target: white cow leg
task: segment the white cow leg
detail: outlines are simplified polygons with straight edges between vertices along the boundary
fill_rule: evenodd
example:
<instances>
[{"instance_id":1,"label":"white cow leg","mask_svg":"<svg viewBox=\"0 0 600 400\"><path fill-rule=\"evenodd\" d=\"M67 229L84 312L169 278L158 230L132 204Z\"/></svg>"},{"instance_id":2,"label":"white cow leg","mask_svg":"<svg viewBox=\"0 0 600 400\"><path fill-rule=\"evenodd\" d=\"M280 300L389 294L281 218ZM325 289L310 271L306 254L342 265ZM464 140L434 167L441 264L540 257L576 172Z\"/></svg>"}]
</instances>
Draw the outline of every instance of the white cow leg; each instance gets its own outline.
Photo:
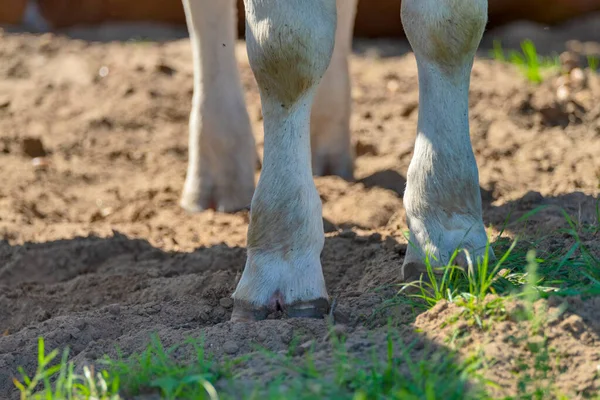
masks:
<instances>
[{"instance_id":1,"label":"white cow leg","mask_svg":"<svg viewBox=\"0 0 600 400\"><path fill-rule=\"evenodd\" d=\"M194 67L194 90L189 130L189 156L188 169L180 206L189 211L194 212L209 208L229 212L245 208L250 204L254 189L254 178L256 150L244 99L234 51L235 41L235 0L183 0L188 28L190 33Z\"/></svg>"},{"instance_id":2,"label":"white cow leg","mask_svg":"<svg viewBox=\"0 0 600 400\"><path fill-rule=\"evenodd\" d=\"M420 100L418 131L413 158L408 171L407 186L404 198L410 232L410 239L403 267L403 275L406 280L416 277L423 271L425 256L436 267L446 265L455 249L467 249L474 263L485 253L487 238L482 219L482 209L477 166L470 140L468 110L468 96L471 71L475 52L481 39L487 19L487 0L403 0L402 5L402 19L405 30L416 56L419 76ZM457 263L464 265L467 260L462 254Z\"/></svg>"},{"instance_id":3,"label":"white cow leg","mask_svg":"<svg viewBox=\"0 0 600 400\"><path fill-rule=\"evenodd\" d=\"M351 51L353 31L357 4L358 0L337 0L337 24L335 46L330 65L319 86L311 114L311 140L313 173L318 176L331 175L336 175L348 180L353 180L354 151L351 145L350 126L351 102L351 88L349 75L348 58Z\"/></svg>"},{"instance_id":4,"label":"white cow leg","mask_svg":"<svg viewBox=\"0 0 600 400\"><path fill-rule=\"evenodd\" d=\"M252 202L247 244L247 260L243 274L234 294L233 321L264 319L270 312L280 309L290 317L321 317L327 312L328 298L320 261L324 239L320 198L314 184L311 171L310 127L310 111L317 86L328 66L333 51L336 22L335 0L245 0L247 21L246 38L250 63L260 89L265 129L263 169Z\"/></svg>"}]
</instances>

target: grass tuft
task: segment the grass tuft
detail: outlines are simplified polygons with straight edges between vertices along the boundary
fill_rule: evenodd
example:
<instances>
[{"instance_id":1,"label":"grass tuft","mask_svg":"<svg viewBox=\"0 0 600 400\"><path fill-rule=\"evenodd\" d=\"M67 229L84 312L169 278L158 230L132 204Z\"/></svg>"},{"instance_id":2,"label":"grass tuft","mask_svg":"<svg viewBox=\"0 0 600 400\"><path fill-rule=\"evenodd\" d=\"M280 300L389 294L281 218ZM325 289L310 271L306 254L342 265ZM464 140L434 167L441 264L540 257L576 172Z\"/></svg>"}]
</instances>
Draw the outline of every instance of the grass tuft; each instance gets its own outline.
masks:
<instances>
[{"instance_id":1,"label":"grass tuft","mask_svg":"<svg viewBox=\"0 0 600 400\"><path fill-rule=\"evenodd\" d=\"M34 374L31 378L20 367L21 380L14 378L13 382L21 394L21 400L70 400L74 399L113 400L119 400L118 389L118 379L112 379L112 384L107 383L110 379L109 375L105 370L94 375L94 369L86 366L83 370L83 375L75 374L73 363L68 361L68 348L64 351L59 363L56 363L59 350L53 350L46 356L45 349L45 343L43 338L38 338L38 365Z\"/></svg>"},{"instance_id":2,"label":"grass tuft","mask_svg":"<svg viewBox=\"0 0 600 400\"><path fill-rule=\"evenodd\" d=\"M506 226L501 231L493 246L496 254L502 254L498 261L492 263L487 255L474 262L467 250L457 248L446 267L434 268L428 255L425 260L426 269L420 280L400 285L399 295L395 302L410 303L416 310L424 310L432 307L442 300L456 303L463 307L482 329L488 317L497 317L502 314L503 304L507 299L525 299L530 301L534 298L546 298L551 295L588 297L600 294L600 261L582 240L582 235L594 235L600 232L600 211L597 210L598 220L596 224L587 226L569 216L567 211L560 209L568 227L558 232L569 238L572 243L570 247L546 254L542 257L538 257L533 249L538 248L548 237L555 236L557 232L531 241L510 240L502 236ZM545 208L539 207L517 219L516 223L525 223L533 216ZM464 268L454 265L459 252L464 252L468 267Z\"/></svg>"},{"instance_id":3,"label":"grass tuft","mask_svg":"<svg viewBox=\"0 0 600 400\"><path fill-rule=\"evenodd\" d=\"M15 384L20 391L22 400L38 399L51 400L117 400L142 395L158 394L163 399L192 399L196 400L241 399L279 400L288 399L314 399L321 398L346 400L365 399L425 399L438 400L487 399L482 380L478 375L479 365L476 360L458 361L454 354L446 351L431 351L428 358L416 360L410 354L417 342L410 344L404 343L393 330L389 327L383 358L374 346L372 361L366 362L349 354L342 338L332 341L332 366L315 364L312 349L303 359L289 355L262 351L270 359L277 374L266 381L256 382L251 386L242 386L236 376L225 373L231 367L225 363L217 364L204 357L203 343L190 340L184 342L197 350L197 357L189 363L176 362L174 353L183 346L174 346L166 350L157 337L153 337L147 350L142 353L118 360L105 360L106 369L95 375L92 369L85 369L83 377L75 374L66 350L58 365L49 366L59 353L55 350L45 357L43 339L39 340L40 363L33 378L23 375L23 380L15 380ZM221 387L221 393L217 393L217 387Z\"/></svg>"},{"instance_id":4,"label":"grass tuft","mask_svg":"<svg viewBox=\"0 0 600 400\"><path fill-rule=\"evenodd\" d=\"M496 60L502 62L507 62L518 67L519 69L529 81L537 84L542 83L547 72L552 71L556 71L560 69L560 62L558 57L543 57L538 54L536 46L531 40L527 39L521 43L521 52L512 50L505 54L505 50L503 49L500 41L494 41L493 49L491 52L491 57Z\"/></svg>"}]
</instances>

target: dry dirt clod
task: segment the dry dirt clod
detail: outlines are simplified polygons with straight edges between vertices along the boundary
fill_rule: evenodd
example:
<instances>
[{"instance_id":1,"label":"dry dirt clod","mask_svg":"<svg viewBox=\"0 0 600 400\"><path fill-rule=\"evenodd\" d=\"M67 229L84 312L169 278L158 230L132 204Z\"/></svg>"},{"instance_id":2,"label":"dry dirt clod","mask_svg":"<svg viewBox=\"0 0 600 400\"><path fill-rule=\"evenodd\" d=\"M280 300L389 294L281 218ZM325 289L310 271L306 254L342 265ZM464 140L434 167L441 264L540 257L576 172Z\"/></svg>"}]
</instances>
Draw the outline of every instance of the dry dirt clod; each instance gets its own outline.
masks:
<instances>
[{"instance_id":1,"label":"dry dirt clod","mask_svg":"<svg viewBox=\"0 0 600 400\"><path fill-rule=\"evenodd\" d=\"M559 59L564 70L568 72L572 71L575 68L579 66L580 62L579 55L573 52L567 51L562 53L559 57Z\"/></svg>"},{"instance_id":2,"label":"dry dirt clod","mask_svg":"<svg viewBox=\"0 0 600 400\"><path fill-rule=\"evenodd\" d=\"M224 308L229 309L233 307L233 299L227 297L219 300L219 304Z\"/></svg>"},{"instance_id":3,"label":"dry dirt clod","mask_svg":"<svg viewBox=\"0 0 600 400\"><path fill-rule=\"evenodd\" d=\"M571 92L569 88L568 87L563 85L564 86L559 86L556 91L556 97L558 102L562 104L566 103L570 100L571 96Z\"/></svg>"},{"instance_id":4,"label":"dry dirt clod","mask_svg":"<svg viewBox=\"0 0 600 400\"><path fill-rule=\"evenodd\" d=\"M570 71L570 79L573 87L579 90L580 90L584 89L587 85L587 77L584 71L580 68L574 68L574 69Z\"/></svg>"},{"instance_id":5,"label":"dry dirt clod","mask_svg":"<svg viewBox=\"0 0 600 400\"><path fill-rule=\"evenodd\" d=\"M532 205L541 203L544 199L541 193L540 193L536 191L529 191L521 199L523 203Z\"/></svg>"},{"instance_id":6,"label":"dry dirt clod","mask_svg":"<svg viewBox=\"0 0 600 400\"><path fill-rule=\"evenodd\" d=\"M223 344L223 351L227 354L231 355L235 355L239 350L239 346L234 342L230 341L228 341Z\"/></svg>"},{"instance_id":7,"label":"dry dirt clod","mask_svg":"<svg viewBox=\"0 0 600 400\"><path fill-rule=\"evenodd\" d=\"M330 340L333 338L335 338L339 340L344 338L348 335L348 330L347 326L339 324L333 326L325 337L324 339L325 341Z\"/></svg>"}]
</instances>

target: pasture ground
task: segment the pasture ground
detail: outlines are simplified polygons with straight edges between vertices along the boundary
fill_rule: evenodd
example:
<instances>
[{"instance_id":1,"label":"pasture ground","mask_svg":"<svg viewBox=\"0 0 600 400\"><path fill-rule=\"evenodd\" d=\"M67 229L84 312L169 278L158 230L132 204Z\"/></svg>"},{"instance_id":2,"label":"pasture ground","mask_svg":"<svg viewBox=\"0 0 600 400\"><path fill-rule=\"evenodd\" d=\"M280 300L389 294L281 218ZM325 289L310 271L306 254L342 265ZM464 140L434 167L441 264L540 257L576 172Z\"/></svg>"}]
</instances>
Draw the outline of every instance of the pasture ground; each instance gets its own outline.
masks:
<instances>
[{"instance_id":1,"label":"pasture ground","mask_svg":"<svg viewBox=\"0 0 600 400\"><path fill-rule=\"evenodd\" d=\"M165 42L90 43L62 37L4 34L0 41L0 398L19 398L12 379L21 365L30 376L37 367L38 337L44 337L46 349L68 349L77 373L86 364L95 364L96 371L106 368L106 381L118 387L123 398L153 399L170 392L175 398L203 398L211 382L221 397L250 398L254 392L265 398L524 398L598 398L600 387L600 221L597 196L600 182L600 77L585 69L585 79L572 82L569 101L561 103L556 93L558 73L550 71L542 84L533 84L512 64L480 59L474 65L471 93L471 134L480 172L485 222L496 253L501 257L519 239L501 269L490 273L496 295L483 296L457 277L431 304L408 295L422 293L410 287L398 296L400 268L407 244L402 195L416 131L418 96L416 64L405 43L360 42L352 58L353 98L352 132L357 154L356 182L349 183L335 177L315 178L323 203L326 237L322 260L329 291L337 303L330 320L271 320L250 324L230 324L231 294L244 265L247 212L227 215L209 211L190 216L177 206L186 168L188 115L192 92L192 67L188 40ZM258 93L241 42L236 48L259 152L263 143ZM99 362L106 354L113 360L110 366ZM196 344L173 348L191 338ZM203 347L207 360L198 357L197 349Z\"/></svg>"}]
</instances>

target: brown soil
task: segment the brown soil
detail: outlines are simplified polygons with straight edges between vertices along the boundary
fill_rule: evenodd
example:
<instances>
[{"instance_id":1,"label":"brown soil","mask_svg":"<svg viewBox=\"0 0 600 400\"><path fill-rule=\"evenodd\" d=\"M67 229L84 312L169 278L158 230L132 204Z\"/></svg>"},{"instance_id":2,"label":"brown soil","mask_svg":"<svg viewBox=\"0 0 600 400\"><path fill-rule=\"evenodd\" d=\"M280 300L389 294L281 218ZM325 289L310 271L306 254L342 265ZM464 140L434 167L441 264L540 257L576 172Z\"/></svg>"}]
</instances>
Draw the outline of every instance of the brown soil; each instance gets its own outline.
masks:
<instances>
[{"instance_id":1,"label":"brown soil","mask_svg":"<svg viewBox=\"0 0 600 400\"><path fill-rule=\"evenodd\" d=\"M535 303L533 310L534 316L533 321L523 317L527 304L520 302L508 303L506 320L491 323L489 330L483 331L475 324L460 319L454 323L447 323L465 312L453 303L441 302L427 312L417 317L415 327L430 333L427 337L435 343L454 349L460 349L461 354L482 356L487 361L484 365L484 375L498 383L499 387L491 392L500 398L507 393L520 394L519 384L541 388L553 387L555 391L573 399L596 397L600 388L598 369L600 365L600 324L598 318L599 297L584 302L578 298L570 298L566 301L553 296L547 301L541 300ZM544 322L537 327L536 318ZM516 372L520 374L521 379L515 379Z\"/></svg>"},{"instance_id":2,"label":"brown soil","mask_svg":"<svg viewBox=\"0 0 600 400\"><path fill-rule=\"evenodd\" d=\"M0 57L0 297L0 398L16 397L10 380L19 365L30 371L35 367L37 336L45 336L48 348L70 347L78 366L115 352L116 345L127 354L144 348L151 333L157 332L167 345L204 334L208 349L218 357L240 356L251 351L255 342L275 351L286 349L293 337L300 334L302 342L326 343L326 322L309 320L269 320L248 326L228 323L231 310L229 297L244 266L247 213L227 215L209 211L190 216L177 206L186 168L187 119L192 92L192 71L189 42L92 44L53 36L4 35ZM433 310L415 321L427 333L416 335L408 324L415 319L409 309L393 308L373 319L371 315L392 292L373 290L397 282L406 244L402 194L406 172L411 156L418 112L417 71L412 54L380 57L387 45L359 44L361 55L352 56L354 110L352 124L357 153L356 184L332 176L315 179L322 197L327 236L322 261L330 294L339 299L334 318L346 327L350 352L372 356L365 349L367 335L384 349L381 328L391 315L407 336L445 348L448 328L441 328L454 306ZM479 165L484 204L484 220L494 235L508 218L513 221L538 205L550 205L525 224L509 226L504 235L548 233L566 225L559 206L584 224L597 223L595 209L600 173L600 78L588 72L584 84L572 84L570 101L558 102L555 77L538 87L527 82L513 67L490 61L475 62L471 101L472 139ZM548 332L567 367L560 385L573 399L600 388L597 375L600 309L597 299L574 305ZM486 335L470 328L473 343L460 349L465 357L479 343L487 354L501 361L488 372L503 394L516 393L508 358L524 355L502 338L516 327L505 321ZM238 49L244 85L260 151L262 136L258 95L242 44ZM548 251L560 251L570 240L558 232L543 244ZM588 233L581 238L597 253L597 238ZM317 356L326 361L331 354L323 349ZM406 44L394 44L396 49L407 49Z\"/></svg>"}]
</instances>

